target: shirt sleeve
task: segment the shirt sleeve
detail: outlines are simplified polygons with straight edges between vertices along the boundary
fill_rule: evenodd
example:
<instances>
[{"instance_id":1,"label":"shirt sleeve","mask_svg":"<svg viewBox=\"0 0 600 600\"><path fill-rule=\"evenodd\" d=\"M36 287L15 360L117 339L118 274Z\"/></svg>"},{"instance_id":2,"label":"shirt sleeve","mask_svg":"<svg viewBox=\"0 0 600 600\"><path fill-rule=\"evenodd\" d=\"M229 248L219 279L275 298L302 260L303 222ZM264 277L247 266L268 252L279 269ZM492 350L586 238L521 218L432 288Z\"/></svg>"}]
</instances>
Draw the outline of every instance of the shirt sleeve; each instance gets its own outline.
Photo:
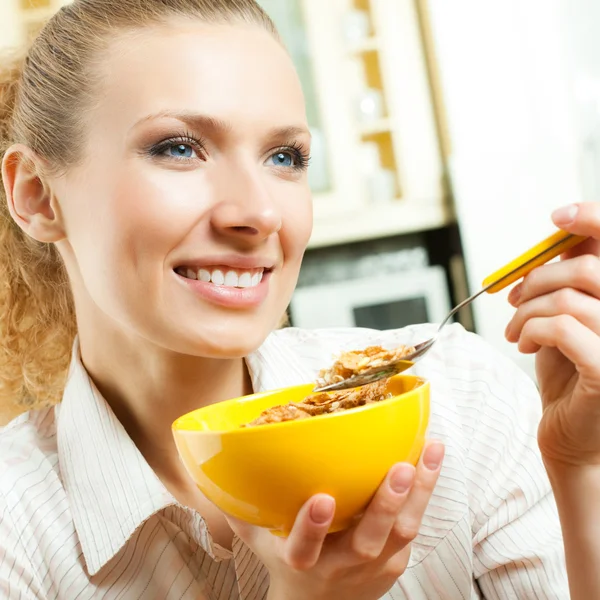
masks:
<instances>
[{"instance_id":1,"label":"shirt sleeve","mask_svg":"<svg viewBox=\"0 0 600 600\"><path fill-rule=\"evenodd\" d=\"M11 516L5 498L0 493L0 597L4 600L44 600L46 596L38 582L38 577L20 539L20 535Z\"/></svg>"},{"instance_id":2,"label":"shirt sleeve","mask_svg":"<svg viewBox=\"0 0 600 600\"><path fill-rule=\"evenodd\" d=\"M537 430L541 414L541 401L535 383L512 362L475 335L464 333L465 342L462 347L451 350L452 359L469 363L469 377L462 378L462 385L470 388L473 398L479 398L476 408L463 421L469 443L467 451L467 484L469 489L473 540L473 572L485 600L532 599L569 599L569 593L560 523L552 491L537 444Z\"/></svg>"}]
</instances>

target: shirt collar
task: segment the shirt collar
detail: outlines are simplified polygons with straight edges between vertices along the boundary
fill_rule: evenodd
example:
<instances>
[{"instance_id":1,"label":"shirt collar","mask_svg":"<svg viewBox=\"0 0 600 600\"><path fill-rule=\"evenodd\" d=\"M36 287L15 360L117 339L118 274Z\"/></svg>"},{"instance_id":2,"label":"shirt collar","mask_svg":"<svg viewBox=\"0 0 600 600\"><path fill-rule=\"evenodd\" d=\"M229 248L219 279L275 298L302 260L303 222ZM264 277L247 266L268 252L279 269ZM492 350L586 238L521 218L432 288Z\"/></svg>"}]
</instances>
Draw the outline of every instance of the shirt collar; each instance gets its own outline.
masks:
<instances>
[{"instance_id":1,"label":"shirt collar","mask_svg":"<svg viewBox=\"0 0 600 600\"><path fill-rule=\"evenodd\" d=\"M78 343L76 341L67 383L61 404L57 406L57 445L64 485L69 498L74 523L90 575L95 575L110 559L114 557L141 524L158 511L176 502L152 470L106 402L94 386L80 360Z\"/></svg>"},{"instance_id":2,"label":"shirt collar","mask_svg":"<svg viewBox=\"0 0 600 600\"><path fill-rule=\"evenodd\" d=\"M113 412L94 385L80 360L79 343L75 341L69 375L61 403L57 407L57 438L59 458L64 486L69 499L74 523L89 573L93 576L117 554L140 526L153 515L167 507L178 504L150 467ZM255 393L312 380L312 374L302 366L292 350L274 333L261 348L246 359ZM208 536L202 536L207 540L204 549L214 556L215 550Z\"/></svg>"}]
</instances>

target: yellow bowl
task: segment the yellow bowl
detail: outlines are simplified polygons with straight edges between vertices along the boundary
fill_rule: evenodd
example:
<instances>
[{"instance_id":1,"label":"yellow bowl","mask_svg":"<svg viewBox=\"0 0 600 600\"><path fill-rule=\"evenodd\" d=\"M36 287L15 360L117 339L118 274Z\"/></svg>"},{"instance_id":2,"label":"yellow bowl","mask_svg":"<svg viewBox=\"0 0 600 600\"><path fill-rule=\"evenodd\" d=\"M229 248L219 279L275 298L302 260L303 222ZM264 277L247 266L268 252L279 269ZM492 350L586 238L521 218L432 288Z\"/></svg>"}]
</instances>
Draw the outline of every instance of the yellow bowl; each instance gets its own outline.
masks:
<instances>
[{"instance_id":1,"label":"yellow bowl","mask_svg":"<svg viewBox=\"0 0 600 600\"><path fill-rule=\"evenodd\" d=\"M311 393L313 385L303 385L241 397L196 410L173 422L173 433L181 459L203 494L225 513L283 535L288 534L303 503L316 493L328 493L336 499L336 513L330 532L346 529L361 514L391 466L403 460L416 465L423 447L429 418L429 383L415 376L397 375L390 380L388 390L395 395L387 400L342 412L299 420L248 428L239 427L258 417L261 412L276 405L299 401Z\"/></svg>"}]
</instances>

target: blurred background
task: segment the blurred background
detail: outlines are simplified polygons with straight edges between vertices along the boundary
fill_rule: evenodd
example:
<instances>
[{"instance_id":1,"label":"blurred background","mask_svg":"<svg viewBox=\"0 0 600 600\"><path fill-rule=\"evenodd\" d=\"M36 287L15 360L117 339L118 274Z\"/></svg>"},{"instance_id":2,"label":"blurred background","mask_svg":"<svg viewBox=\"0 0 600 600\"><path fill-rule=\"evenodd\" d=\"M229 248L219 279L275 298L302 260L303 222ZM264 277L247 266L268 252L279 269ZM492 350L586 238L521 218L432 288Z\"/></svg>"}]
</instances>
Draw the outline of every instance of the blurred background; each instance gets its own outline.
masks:
<instances>
[{"instance_id":1,"label":"blurred background","mask_svg":"<svg viewBox=\"0 0 600 600\"><path fill-rule=\"evenodd\" d=\"M451 307L478 289L483 278L553 231L549 216L554 208L580 200L600 202L600 1L589 0L260 0L279 28L302 78L314 141L309 179L314 193L315 227L298 286L290 307L291 323L300 327L351 326L393 328L420 322L440 322ZM480 298L456 318L468 329L476 331L533 376L533 358L521 356L502 336L511 314L505 292ZM20 46L36 35L48 17L69 0L0 0L0 47Z\"/></svg>"}]
</instances>

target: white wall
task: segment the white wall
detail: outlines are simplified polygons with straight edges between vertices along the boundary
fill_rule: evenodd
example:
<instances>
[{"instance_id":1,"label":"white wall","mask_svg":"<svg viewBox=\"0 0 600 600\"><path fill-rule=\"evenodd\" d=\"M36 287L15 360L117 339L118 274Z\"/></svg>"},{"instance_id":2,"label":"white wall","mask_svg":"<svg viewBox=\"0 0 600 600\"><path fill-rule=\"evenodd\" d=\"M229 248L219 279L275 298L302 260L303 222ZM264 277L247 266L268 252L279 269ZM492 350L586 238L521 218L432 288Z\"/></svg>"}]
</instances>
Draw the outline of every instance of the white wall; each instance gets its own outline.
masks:
<instances>
[{"instance_id":1,"label":"white wall","mask_svg":"<svg viewBox=\"0 0 600 600\"><path fill-rule=\"evenodd\" d=\"M430 0L431 14L453 147L451 166L457 209L471 289L475 291L486 276L553 231L549 215L554 208L582 199L580 168L563 19L564 1L550 0ZM533 357L524 357L505 341L502 333L513 312L502 294L480 297L474 307L477 330L495 346L518 361L532 375Z\"/></svg>"},{"instance_id":2,"label":"white wall","mask_svg":"<svg viewBox=\"0 0 600 600\"><path fill-rule=\"evenodd\" d=\"M582 178L586 198L600 203L600 34L600 2L596 0L577 0L576 2L564 0L562 4L563 8L563 19L568 45L568 55L570 67L571 87L574 92L574 105L582 151Z\"/></svg>"},{"instance_id":3,"label":"white wall","mask_svg":"<svg viewBox=\"0 0 600 600\"><path fill-rule=\"evenodd\" d=\"M17 0L0 0L0 49L8 47L11 48L20 46L21 41L21 24L18 17L17 8Z\"/></svg>"}]
</instances>

